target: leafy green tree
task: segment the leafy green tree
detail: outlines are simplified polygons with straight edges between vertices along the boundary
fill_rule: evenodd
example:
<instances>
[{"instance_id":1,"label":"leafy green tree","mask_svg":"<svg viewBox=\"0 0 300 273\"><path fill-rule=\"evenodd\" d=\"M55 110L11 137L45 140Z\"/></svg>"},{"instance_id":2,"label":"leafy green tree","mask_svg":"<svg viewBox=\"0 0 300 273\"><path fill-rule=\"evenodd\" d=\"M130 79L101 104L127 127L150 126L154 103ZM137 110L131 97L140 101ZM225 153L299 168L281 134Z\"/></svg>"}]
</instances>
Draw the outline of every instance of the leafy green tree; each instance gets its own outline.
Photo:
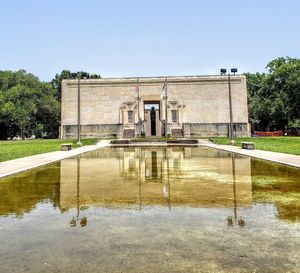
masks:
<instances>
[{"instance_id":1,"label":"leafy green tree","mask_svg":"<svg viewBox=\"0 0 300 273\"><path fill-rule=\"evenodd\" d=\"M40 81L37 77L32 74L28 73L24 70L16 71L0 71L0 131L7 130L8 134L0 134L2 138L7 135L11 136L22 135L22 136L34 134L40 138L44 132L49 137L57 137L60 124L60 110L61 88L61 82L63 79L92 78L100 78L100 75L91 74L87 72L81 71L75 73L64 69L60 74L56 74L55 78L49 83Z\"/></svg>"},{"instance_id":2,"label":"leafy green tree","mask_svg":"<svg viewBox=\"0 0 300 273\"><path fill-rule=\"evenodd\" d=\"M257 130L267 130L280 129L284 130L292 124L297 124L297 122L300 118L300 59L286 57L286 58L281 57L272 61L267 65L268 73L264 74L251 74L249 73L245 74L247 78L249 111L249 117L251 125Z\"/></svg>"},{"instance_id":3,"label":"leafy green tree","mask_svg":"<svg viewBox=\"0 0 300 273\"><path fill-rule=\"evenodd\" d=\"M265 89L277 94L277 96L283 103L285 107L286 111L286 120L292 122L297 119L300 119L300 59L294 58L281 58L283 57L277 59L270 62L267 67L270 73L269 77L266 83Z\"/></svg>"},{"instance_id":4,"label":"leafy green tree","mask_svg":"<svg viewBox=\"0 0 300 273\"><path fill-rule=\"evenodd\" d=\"M249 100L251 100L258 92L262 87L263 81L266 77L267 75L264 73L253 73L255 74L249 73L245 73L244 75L246 76L247 80L248 99Z\"/></svg>"},{"instance_id":5,"label":"leafy green tree","mask_svg":"<svg viewBox=\"0 0 300 273\"><path fill-rule=\"evenodd\" d=\"M51 82L52 86L56 89L56 97L60 102L61 98L61 86L62 80L67 79L79 79L77 78L84 79L96 79L101 78L101 76L96 74L91 74L87 72L81 71L76 72L72 72L68 70L63 70L60 74L56 74L54 78Z\"/></svg>"},{"instance_id":6,"label":"leafy green tree","mask_svg":"<svg viewBox=\"0 0 300 273\"><path fill-rule=\"evenodd\" d=\"M34 134L41 136L42 132L46 132L48 136L57 137L60 118L60 104L55 97L56 91L50 83L46 83L40 82L38 78L22 69L16 72L8 71L0 71L0 125L10 131L8 135L13 136L18 134L24 136Z\"/></svg>"}]
</instances>

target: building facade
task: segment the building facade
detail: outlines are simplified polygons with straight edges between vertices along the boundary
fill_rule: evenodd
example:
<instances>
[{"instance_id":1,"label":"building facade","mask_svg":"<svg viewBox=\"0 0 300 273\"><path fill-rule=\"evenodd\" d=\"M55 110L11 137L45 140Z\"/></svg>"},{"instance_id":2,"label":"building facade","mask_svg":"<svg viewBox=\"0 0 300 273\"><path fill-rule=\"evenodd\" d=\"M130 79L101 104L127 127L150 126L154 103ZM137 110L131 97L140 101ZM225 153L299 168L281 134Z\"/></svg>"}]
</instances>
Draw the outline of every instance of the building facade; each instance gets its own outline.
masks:
<instances>
[{"instance_id":1,"label":"building facade","mask_svg":"<svg viewBox=\"0 0 300 273\"><path fill-rule=\"evenodd\" d=\"M61 138L76 138L79 129L81 137L110 137L127 138L141 135L152 136L170 135L177 137L197 137L230 136L230 120L232 120L233 136L249 136L249 131L246 80L245 75L231 76L230 86L232 91L229 93L229 82L227 76L198 76L168 77L166 82L165 77L150 77L140 78L137 85L137 78L111 78L79 80L62 80ZM231 99L232 119L230 119L230 93Z\"/></svg>"}]
</instances>

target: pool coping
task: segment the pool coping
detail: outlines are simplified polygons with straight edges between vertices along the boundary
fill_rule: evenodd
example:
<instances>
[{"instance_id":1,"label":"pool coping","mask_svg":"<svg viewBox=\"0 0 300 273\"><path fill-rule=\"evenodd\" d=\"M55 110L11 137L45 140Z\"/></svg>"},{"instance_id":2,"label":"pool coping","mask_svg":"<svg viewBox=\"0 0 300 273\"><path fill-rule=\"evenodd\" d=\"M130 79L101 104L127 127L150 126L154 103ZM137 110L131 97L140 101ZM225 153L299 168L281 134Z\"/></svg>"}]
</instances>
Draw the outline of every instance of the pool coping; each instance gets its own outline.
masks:
<instances>
[{"instance_id":1,"label":"pool coping","mask_svg":"<svg viewBox=\"0 0 300 273\"><path fill-rule=\"evenodd\" d=\"M39 154L31 156L16 159L2 162L0 162L0 179L9 176L40 167L62 160L71 157L92 151L96 150L100 148L105 147L110 145L108 140L102 140L96 145L90 145L77 148L67 151L57 151Z\"/></svg>"},{"instance_id":2,"label":"pool coping","mask_svg":"<svg viewBox=\"0 0 300 273\"><path fill-rule=\"evenodd\" d=\"M227 145L221 145L209 143L188 144L164 143L156 143L152 142L148 143L124 144L110 144L110 140L102 140L96 145L85 146L68 151L58 151L40 154L16 159L2 162L0 162L0 179L9 176L46 165L71 157L99 149L105 147L197 147L202 146L234 153L269 161L297 168L300 168L300 156L260 150L246 150L239 147Z\"/></svg>"},{"instance_id":3,"label":"pool coping","mask_svg":"<svg viewBox=\"0 0 300 273\"><path fill-rule=\"evenodd\" d=\"M283 153L260 150L254 149L256 150L249 150L243 149L240 147L228 145L210 144L201 144L201 146L204 146L221 150L234 153L251 157L269 161L297 168L300 168L300 157L299 155L295 155Z\"/></svg>"}]
</instances>

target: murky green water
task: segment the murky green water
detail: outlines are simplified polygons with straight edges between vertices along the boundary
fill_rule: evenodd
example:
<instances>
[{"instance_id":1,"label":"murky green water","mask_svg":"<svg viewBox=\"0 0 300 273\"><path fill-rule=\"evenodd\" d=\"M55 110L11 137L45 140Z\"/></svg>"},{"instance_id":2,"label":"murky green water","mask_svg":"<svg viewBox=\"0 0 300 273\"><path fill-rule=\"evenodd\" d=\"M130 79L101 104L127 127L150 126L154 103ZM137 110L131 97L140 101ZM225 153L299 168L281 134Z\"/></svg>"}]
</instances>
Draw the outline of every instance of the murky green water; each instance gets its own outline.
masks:
<instances>
[{"instance_id":1,"label":"murky green water","mask_svg":"<svg viewBox=\"0 0 300 273\"><path fill-rule=\"evenodd\" d=\"M106 148L74 158L67 159L49 166L0 180L0 272L195 272L300 272L300 170L206 148L177 148Z\"/></svg>"}]
</instances>

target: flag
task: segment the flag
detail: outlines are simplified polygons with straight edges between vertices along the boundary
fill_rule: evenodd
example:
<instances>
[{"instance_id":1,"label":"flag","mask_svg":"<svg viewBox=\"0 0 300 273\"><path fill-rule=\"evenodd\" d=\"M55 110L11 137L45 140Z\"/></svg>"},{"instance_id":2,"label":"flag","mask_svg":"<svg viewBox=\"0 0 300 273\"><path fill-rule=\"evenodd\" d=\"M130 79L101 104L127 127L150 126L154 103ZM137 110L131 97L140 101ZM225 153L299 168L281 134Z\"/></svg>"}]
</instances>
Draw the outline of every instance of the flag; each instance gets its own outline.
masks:
<instances>
[{"instance_id":1,"label":"flag","mask_svg":"<svg viewBox=\"0 0 300 273\"><path fill-rule=\"evenodd\" d=\"M162 98L166 97L167 89L167 79L165 79L162 90L161 97Z\"/></svg>"},{"instance_id":2,"label":"flag","mask_svg":"<svg viewBox=\"0 0 300 273\"><path fill-rule=\"evenodd\" d=\"M165 79L162 90L165 91L165 90L167 86L166 80Z\"/></svg>"}]
</instances>

